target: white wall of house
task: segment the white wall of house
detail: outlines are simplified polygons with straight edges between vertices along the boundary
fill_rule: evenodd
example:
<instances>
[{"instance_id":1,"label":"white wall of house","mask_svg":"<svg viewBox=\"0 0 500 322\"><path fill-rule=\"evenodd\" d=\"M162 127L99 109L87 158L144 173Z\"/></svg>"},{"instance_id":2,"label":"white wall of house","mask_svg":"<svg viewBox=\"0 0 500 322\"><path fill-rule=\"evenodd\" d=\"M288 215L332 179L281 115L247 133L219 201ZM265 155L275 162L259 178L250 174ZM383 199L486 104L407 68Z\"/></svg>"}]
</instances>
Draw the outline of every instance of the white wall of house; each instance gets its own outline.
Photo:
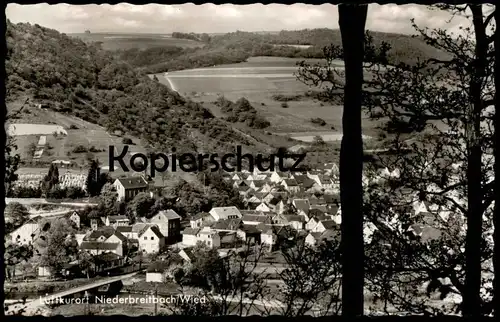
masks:
<instances>
[{"instance_id":1,"label":"white wall of house","mask_svg":"<svg viewBox=\"0 0 500 322\"><path fill-rule=\"evenodd\" d=\"M118 194L118 201L125 199L125 189L118 179L116 179L113 184Z\"/></svg>"},{"instance_id":2,"label":"white wall of house","mask_svg":"<svg viewBox=\"0 0 500 322\"><path fill-rule=\"evenodd\" d=\"M75 224L77 228L80 228L80 218L78 214L74 213L70 216L70 218L69 219Z\"/></svg>"},{"instance_id":3,"label":"white wall of house","mask_svg":"<svg viewBox=\"0 0 500 322\"><path fill-rule=\"evenodd\" d=\"M199 233L198 236L198 241L200 241L206 244L209 248L213 248L220 247L220 238L218 234L210 232L211 233Z\"/></svg>"},{"instance_id":4,"label":"white wall of house","mask_svg":"<svg viewBox=\"0 0 500 322\"><path fill-rule=\"evenodd\" d=\"M256 210L259 211L266 212L270 212L271 210L265 203L261 203L257 208L256 206Z\"/></svg>"},{"instance_id":5,"label":"white wall of house","mask_svg":"<svg viewBox=\"0 0 500 322\"><path fill-rule=\"evenodd\" d=\"M39 227L38 223L26 223L11 233L12 242L15 243L22 245L28 245L32 243L33 239L32 235L36 233L39 228Z\"/></svg>"},{"instance_id":6,"label":"white wall of house","mask_svg":"<svg viewBox=\"0 0 500 322\"><path fill-rule=\"evenodd\" d=\"M262 233L261 236L261 242L262 244L273 245L276 243L276 236L273 234Z\"/></svg>"},{"instance_id":7,"label":"white wall of house","mask_svg":"<svg viewBox=\"0 0 500 322\"><path fill-rule=\"evenodd\" d=\"M303 229L303 223L298 221L292 221L289 223L291 227L298 231Z\"/></svg>"},{"instance_id":8,"label":"white wall of house","mask_svg":"<svg viewBox=\"0 0 500 322\"><path fill-rule=\"evenodd\" d=\"M314 218L311 218L306 224L306 230L311 231L313 231L315 227L319 224L318 223Z\"/></svg>"},{"instance_id":9,"label":"white wall of house","mask_svg":"<svg viewBox=\"0 0 500 322\"><path fill-rule=\"evenodd\" d=\"M325 231L326 230L322 223L320 222L310 231L314 232L318 232L321 233Z\"/></svg>"},{"instance_id":10,"label":"white wall of house","mask_svg":"<svg viewBox=\"0 0 500 322\"><path fill-rule=\"evenodd\" d=\"M159 272L147 272L146 275L146 282L155 282L159 283L164 282L164 274Z\"/></svg>"},{"instance_id":11,"label":"white wall of house","mask_svg":"<svg viewBox=\"0 0 500 322\"><path fill-rule=\"evenodd\" d=\"M316 239L310 234L308 234L305 239L305 243L310 246L312 246L316 245Z\"/></svg>"},{"instance_id":12,"label":"white wall of house","mask_svg":"<svg viewBox=\"0 0 500 322\"><path fill-rule=\"evenodd\" d=\"M159 237L153 232L151 228L150 228L144 232L138 239L139 243L139 250L146 253L150 254L151 253L156 253L160 251L160 250L164 245L164 239Z\"/></svg>"},{"instance_id":13,"label":"white wall of house","mask_svg":"<svg viewBox=\"0 0 500 322\"><path fill-rule=\"evenodd\" d=\"M183 234L182 240L182 244L186 245L187 246L195 246L198 240L196 236L196 235L187 234Z\"/></svg>"}]
</instances>

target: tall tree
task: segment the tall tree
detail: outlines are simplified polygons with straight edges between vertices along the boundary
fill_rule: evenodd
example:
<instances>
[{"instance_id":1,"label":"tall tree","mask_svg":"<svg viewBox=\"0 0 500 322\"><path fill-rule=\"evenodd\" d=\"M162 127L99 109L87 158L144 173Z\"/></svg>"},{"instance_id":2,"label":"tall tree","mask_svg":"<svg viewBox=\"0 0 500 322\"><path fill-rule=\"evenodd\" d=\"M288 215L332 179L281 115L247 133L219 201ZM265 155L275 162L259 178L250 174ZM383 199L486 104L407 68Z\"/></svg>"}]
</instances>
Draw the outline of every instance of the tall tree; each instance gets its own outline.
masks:
<instances>
[{"instance_id":1,"label":"tall tree","mask_svg":"<svg viewBox=\"0 0 500 322\"><path fill-rule=\"evenodd\" d=\"M5 228L7 233L9 233L21 226L27 221L29 220L29 213L25 206L17 202L13 202L8 204L5 208L4 214L6 221L6 226Z\"/></svg>"},{"instance_id":2,"label":"tall tree","mask_svg":"<svg viewBox=\"0 0 500 322\"><path fill-rule=\"evenodd\" d=\"M100 168L99 161L95 159L91 159L90 161L89 159L88 171L85 185L87 192L90 196L96 196L100 193L102 186L100 183L101 178L100 173Z\"/></svg>"},{"instance_id":3,"label":"tall tree","mask_svg":"<svg viewBox=\"0 0 500 322\"><path fill-rule=\"evenodd\" d=\"M342 315L348 317L363 315L364 309L364 264L363 215L362 210L363 196L362 179L363 157L362 126L362 103L363 67L365 32L365 27L368 5L339 5L339 23L344 54L345 72L344 105L342 121L343 132L340 156L340 193L342 209L341 242L342 264Z\"/></svg>"},{"instance_id":4,"label":"tall tree","mask_svg":"<svg viewBox=\"0 0 500 322\"><path fill-rule=\"evenodd\" d=\"M495 182L494 193L495 196L493 220L494 224L494 248L493 261L494 271L493 296L493 307L498 308L494 312L494 316L500 317L500 312L498 309L500 307L500 179L500 157L500 107L498 94L495 94L495 111L493 125L494 123L494 156L495 160L494 171ZM497 27L500 20L500 12L495 6L495 16L496 28L494 34L494 44L495 52L500 49L500 34L498 31ZM495 91L500 87L500 68L498 60L495 60L494 75Z\"/></svg>"}]
</instances>

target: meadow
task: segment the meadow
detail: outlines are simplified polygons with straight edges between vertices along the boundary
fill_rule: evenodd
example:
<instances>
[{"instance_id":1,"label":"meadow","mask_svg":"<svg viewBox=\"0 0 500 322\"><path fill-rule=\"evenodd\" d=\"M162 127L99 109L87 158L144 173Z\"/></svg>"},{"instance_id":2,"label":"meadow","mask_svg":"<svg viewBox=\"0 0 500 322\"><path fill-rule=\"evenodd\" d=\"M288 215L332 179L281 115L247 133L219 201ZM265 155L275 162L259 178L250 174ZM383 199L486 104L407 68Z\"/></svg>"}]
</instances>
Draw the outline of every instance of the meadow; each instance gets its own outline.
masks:
<instances>
[{"instance_id":1,"label":"meadow","mask_svg":"<svg viewBox=\"0 0 500 322\"><path fill-rule=\"evenodd\" d=\"M156 34L124 34L102 33L93 33L87 34L83 33L75 33L68 36L79 38L86 42L102 42L102 49L111 51L118 50L125 50L135 48L139 48L143 49L155 47L173 46L187 48L203 47L204 43L188 39L183 39L173 38L168 35Z\"/></svg>"},{"instance_id":2,"label":"meadow","mask_svg":"<svg viewBox=\"0 0 500 322\"><path fill-rule=\"evenodd\" d=\"M103 127L83 120L76 117L49 110L41 110L31 106L26 106L21 113L20 117L11 121L10 127L14 135L14 141L17 146L16 152L20 154L21 158L27 166L39 164L46 164L58 160L71 161L75 168L86 166L89 153L104 165L108 164L109 146L114 145L118 151L114 153L119 154L123 148L122 137L108 133ZM45 136L46 140L43 153L40 159L33 163L30 147L37 145L41 136ZM139 139L131 137L133 144L128 146L131 153L145 151ZM84 147L86 151L74 152L78 146ZM61 133L57 135L53 134L56 130ZM9 102L7 108L11 110Z\"/></svg>"},{"instance_id":3,"label":"meadow","mask_svg":"<svg viewBox=\"0 0 500 322\"><path fill-rule=\"evenodd\" d=\"M279 57L251 57L246 62L234 64L220 65L210 67L170 72L165 74L157 74L158 80L181 94L202 103L211 110L213 114L219 117L225 116L213 102L221 95L232 101L244 97L272 124L267 130L274 133L291 137L301 141L311 142L315 135L321 135L325 141L337 141L340 137L341 127L342 106L315 100L311 98L303 98L288 102L285 108L280 101L275 100L273 96L278 94L287 95L294 95L303 94L310 90L320 90L316 87L310 87L299 81L295 75L298 69L296 64L299 59ZM365 118L366 135L371 136L374 124ZM327 124L323 126L311 123L311 118L322 118ZM324 64L321 59L305 59L309 64ZM336 61L334 65L343 68L343 61Z\"/></svg>"}]
</instances>

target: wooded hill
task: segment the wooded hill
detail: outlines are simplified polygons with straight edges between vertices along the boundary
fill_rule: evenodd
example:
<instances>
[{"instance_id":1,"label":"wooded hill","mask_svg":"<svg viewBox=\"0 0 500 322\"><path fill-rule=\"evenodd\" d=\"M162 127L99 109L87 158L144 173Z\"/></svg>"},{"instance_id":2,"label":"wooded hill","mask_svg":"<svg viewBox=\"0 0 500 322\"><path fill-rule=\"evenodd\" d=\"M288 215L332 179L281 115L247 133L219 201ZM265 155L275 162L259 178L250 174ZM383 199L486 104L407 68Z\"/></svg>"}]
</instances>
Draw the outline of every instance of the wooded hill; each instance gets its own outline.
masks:
<instances>
[{"instance_id":1,"label":"wooded hill","mask_svg":"<svg viewBox=\"0 0 500 322\"><path fill-rule=\"evenodd\" d=\"M224 64L241 62L252 56L273 56L297 58L323 58L323 47L333 44L341 47L341 39L340 30L324 29L310 29L294 31L282 31L277 34L264 34L238 31L221 35L217 35L209 37L205 35L187 34L190 38L204 39L206 45L201 48L164 47L156 48L122 50L117 53L118 57L149 73L158 73L168 71L211 66L217 64ZM448 55L428 45L419 37L399 34L378 32L371 32L375 46L386 41L391 47L388 56L390 62L396 64L401 62L411 65L419 60L421 61L430 58L447 59ZM310 48L299 48L283 45L310 45ZM175 34L179 37L183 35L179 33Z\"/></svg>"},{"instance_id":2,"label":"wooded hill","mask_svg":"<svg viewBox=\"0 0 500 322\"><path fill-rule=\"evenodd\" d=\"M171 91L165 86L136 71L127 63L117 60L111 53L103 51L95 45L87 45L83 41L38 25L16 24L7 21L6 39L7 43L6 72L8 76L6 83L8 102L28 98L37 103L47 103L56 111L81 118L90 122L102 125L112 133L129 134L140 138L156 150L169 151L174 145L180 151L205 151L222 153L233 149L237 144L249 147L249 151L267 149L267 145L232 129L225 121L216 118L200 104L192 102Z\"/></svg>"}]
</instances>

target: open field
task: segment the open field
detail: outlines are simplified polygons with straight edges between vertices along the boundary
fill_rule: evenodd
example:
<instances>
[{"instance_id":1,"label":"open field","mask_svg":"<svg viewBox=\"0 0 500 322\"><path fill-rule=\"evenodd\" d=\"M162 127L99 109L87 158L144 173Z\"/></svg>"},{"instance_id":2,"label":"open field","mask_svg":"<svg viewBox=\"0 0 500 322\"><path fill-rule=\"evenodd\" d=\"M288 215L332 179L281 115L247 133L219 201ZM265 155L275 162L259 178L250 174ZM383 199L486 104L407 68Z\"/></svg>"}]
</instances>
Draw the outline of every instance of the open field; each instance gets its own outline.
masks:
<instances>
[{"instance_id":1,"label":"open field","mask_svg":"<svg viewBox=\"0 0 500 322\"><path fill-rule=\"evenodd\" d=\"M84 151L78 153L73 150L79 146L83 147L104 165L108 163L110 145L115 147L115 154L119 154L124 146L121 137L108 133L105 128L78 118L49 110L41 110L31 106L26 106L18 119L13 119L9 127L15 135L14 139L17 146L16 152L20 154L22 160L29 163L33 162L32 147L40 142L40 137L45 136L45 145L37 147L40 151L43 147L43 155L35 162L45 164L58 160L71 161L72 167L77 168L85 166L88 153ZM131 137L134 144L129 146L129 152L145 152L139 139ZM17 105L8 103L8 110L15 109ZM65 134L52 135L56 130Z\"/></svg>"},{"instance_id":2,"label":"open field","mask_svg":"<svg viewBox=\"0 0 500 322\"><path fill-rule=\"evenodd\" d=\"M219 95L223 95L228 99L234 101L242 97L247 98L250 102L272 125L267 130L274 133L287 135L302 141L310 142L316 134L322 135L325 141L333 141L339 139L342 128L341 120L342 112L342 106L318 101L308 98L287 102L287 107L282 107L282 103L273 99L273 95L279 94L286 95L296 95L303 94L309 90L318 90L318 88L312 88L297 80L295 74L298 68L296 64L299 59L278 57L250 57L247 62L171 72L164 74L157 74L159 81L182 94L196 101L201 102L217 117L224 117L219 108L213 103ZM374 136L373 128L377 125L365 118L364 123L365 135ZM322 126L311 123L311 118L320 118L326 121L326 125ZM306 59L309 64L324 63L321 59ZM343 68L343 62L338 60L334 64L339 68Z\"/></svg>"},{"instance_id":3,"label":"open field","mask_svg":"<svg viewBox=\"0 0 500 322\"><path fill-rule=\"evenodd\" d=\"M125 34L103 33L93 33L87 34L83 33L75 33L68 36L79 38L87 42L102 42L102 48L106 50L125 50L135 48L148 49L146 48L156 47L173 46L187 48L201 47L205 44L194 40L173 38L169 35L155 34Z\"/></svg>"}]
</instances>

